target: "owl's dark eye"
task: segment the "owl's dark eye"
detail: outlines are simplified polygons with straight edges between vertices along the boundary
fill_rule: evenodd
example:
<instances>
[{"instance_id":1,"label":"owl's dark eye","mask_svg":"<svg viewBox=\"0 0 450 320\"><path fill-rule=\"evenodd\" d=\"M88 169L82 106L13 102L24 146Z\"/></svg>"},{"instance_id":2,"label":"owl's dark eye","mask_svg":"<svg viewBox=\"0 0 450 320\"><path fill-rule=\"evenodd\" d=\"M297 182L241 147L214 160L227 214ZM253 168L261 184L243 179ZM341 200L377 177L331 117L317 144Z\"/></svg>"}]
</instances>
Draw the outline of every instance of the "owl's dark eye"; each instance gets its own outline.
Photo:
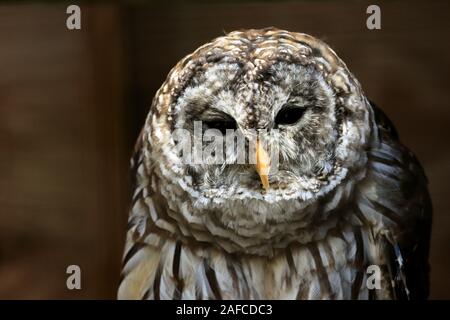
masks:
<instances>
[{"instance_id":1,"label":"owl's dark eye","mask_svg":"<svg viewBox=\"0 0 450 320\"><path fill-rule=\"evenodd\" d=\"M226 130L229 129L235 130L237 129L237 125L236 121L232 118L230 117L226 117L228 118L224 118L205 120L203 122L203 128L204 130L211 129L215 129L220 130L220 132L224 135L226 134Z\"/></svg>"},{"instance_id":2,"label":"owl's dark eye","mask_svg":"<svg viewBox=\"0 0 450 320\"><path fill-rule=\"evenodd\" d=\"M307 108L290 105L283 107L278 113L275 119L275 124L278 125L290 125L294 124L300 120Z\"/></svg>"}]
</instances>

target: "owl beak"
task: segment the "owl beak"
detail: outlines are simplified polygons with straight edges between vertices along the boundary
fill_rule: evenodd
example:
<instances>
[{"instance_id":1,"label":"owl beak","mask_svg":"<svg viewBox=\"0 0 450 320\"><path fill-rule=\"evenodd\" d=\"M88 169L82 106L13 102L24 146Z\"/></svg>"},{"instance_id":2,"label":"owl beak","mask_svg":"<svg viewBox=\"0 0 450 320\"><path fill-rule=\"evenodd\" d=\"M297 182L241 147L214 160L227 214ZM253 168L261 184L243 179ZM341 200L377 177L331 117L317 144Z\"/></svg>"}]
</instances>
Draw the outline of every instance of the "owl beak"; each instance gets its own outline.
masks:
<instances>
[{"instance_id":1,"label":"owl beak","mask_svg":"<svg viewBox=\"0 0 450 320\"><path fill-rule=\"evenodd\" d=\"M259 139L257 139L256 142L256 170L259 175L264 189L267 190L269 189L269 182L268 175L270 168L270 159L268 153L267 153Z\"/></svg>"}]
</instances>

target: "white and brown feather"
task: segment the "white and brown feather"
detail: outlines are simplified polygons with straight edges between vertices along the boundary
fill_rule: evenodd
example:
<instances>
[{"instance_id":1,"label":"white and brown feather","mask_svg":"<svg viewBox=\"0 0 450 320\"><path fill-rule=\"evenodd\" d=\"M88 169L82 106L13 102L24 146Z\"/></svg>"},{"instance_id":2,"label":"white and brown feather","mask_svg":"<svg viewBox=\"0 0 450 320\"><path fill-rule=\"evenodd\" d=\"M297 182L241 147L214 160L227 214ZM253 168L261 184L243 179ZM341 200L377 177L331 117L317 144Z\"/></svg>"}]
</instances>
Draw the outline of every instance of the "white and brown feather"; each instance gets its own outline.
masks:
<instances>
[{"instance_id":1,"label":"white and brown feather","mask_svg":"<svg viewBox=\"0 0 450 320\"><path fill-rule=\"evenodd\" d=\"M401 144L392 125L384 114L366 99L357 81L338 57L326 44L308 35L271 28L233 32L201 47L176 65L156 95L142 133L139 137L132 163L135 184L124 256L122 278L117 297L124 299L363 299L426 298L428 290L428 251L431 215L431 207L423 171L413 154ZM258 184L252 185L253 177L247 167L229 167L216 174L217 168L185 166L172 152L173 144L170 134L176 127L189 125L190 115L203 113L211 104L234 117L242 130L268 127L286 95L284 91L291 90L291 83L313 83L316 104L323 103L320 116L314 117L295 136L295 140L283 139L281 168L292 173L287 184L276 186L277 177L272 177L275 187L264 194ZM381 290L368 290L366 268L373 263L379 265L383 273ZM321 164L321 176L312 176L308 170L316 170L308 163ZM397 265L399 247L405 266ZM245 170L240 181L237 177L238 170ZM320 148L333 150L327 154ZM207 175L212 181L201 180ZM272 80L278 76L277 85Z\"/></svg>"}]
</instances>

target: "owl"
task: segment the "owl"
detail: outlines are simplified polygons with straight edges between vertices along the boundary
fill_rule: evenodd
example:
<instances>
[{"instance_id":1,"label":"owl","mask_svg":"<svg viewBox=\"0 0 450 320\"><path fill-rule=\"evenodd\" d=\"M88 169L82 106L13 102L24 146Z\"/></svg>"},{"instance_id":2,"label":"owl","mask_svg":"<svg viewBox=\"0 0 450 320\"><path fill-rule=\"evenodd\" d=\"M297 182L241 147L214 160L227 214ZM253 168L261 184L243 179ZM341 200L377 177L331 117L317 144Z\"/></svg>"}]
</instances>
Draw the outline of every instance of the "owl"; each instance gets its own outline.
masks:
<instances>
[{"instance_id":1,"label":"owl","mask_svg":"<svg viewBox=\"0 0 450 320\"><path fill-rule=\"evenodd\" d=\"M154 97L147 119L137 142L132 162L134 184L118 299L425 299L428 294L428 257L432 210L424 172L416 157L400 141L394 126L383 112L365 96L358 81L332 49L322 41L306 34L268 28L232 32L200 47L176 64ZM231 145L241 139L246 155L238 154L242 148L226 148L222 161L210 161L219 152L203 153L215 139L205 139L207 131L213 131L218 141L219 134L235 133ZM200 161L185 160L184 154L190 151L189 145L181 141L200 142ZM181 131L185 140L174 134Z\"/></svg>"}]
</instances>

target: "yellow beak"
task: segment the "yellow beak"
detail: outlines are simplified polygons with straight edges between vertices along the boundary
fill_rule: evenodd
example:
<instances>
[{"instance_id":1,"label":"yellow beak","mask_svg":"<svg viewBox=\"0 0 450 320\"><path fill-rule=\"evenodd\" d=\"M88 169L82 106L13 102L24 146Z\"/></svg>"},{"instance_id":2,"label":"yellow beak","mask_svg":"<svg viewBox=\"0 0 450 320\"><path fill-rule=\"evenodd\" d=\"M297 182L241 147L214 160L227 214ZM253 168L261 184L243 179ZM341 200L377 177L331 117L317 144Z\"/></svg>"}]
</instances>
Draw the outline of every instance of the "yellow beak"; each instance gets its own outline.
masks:
<instances>
[{"instance_id":1,"label":"yellow beak","mask_svg":"<svg viewBox=\"0 0 450 320\"><path fill-rule=\"evenodd\" d=\"M265 190L269 190L269 181L268 176L270 168L270 159L268 154L262 145L258 138L256 141L256 170L260 177L263 186Z\"/></svg>"}]
</instances>

